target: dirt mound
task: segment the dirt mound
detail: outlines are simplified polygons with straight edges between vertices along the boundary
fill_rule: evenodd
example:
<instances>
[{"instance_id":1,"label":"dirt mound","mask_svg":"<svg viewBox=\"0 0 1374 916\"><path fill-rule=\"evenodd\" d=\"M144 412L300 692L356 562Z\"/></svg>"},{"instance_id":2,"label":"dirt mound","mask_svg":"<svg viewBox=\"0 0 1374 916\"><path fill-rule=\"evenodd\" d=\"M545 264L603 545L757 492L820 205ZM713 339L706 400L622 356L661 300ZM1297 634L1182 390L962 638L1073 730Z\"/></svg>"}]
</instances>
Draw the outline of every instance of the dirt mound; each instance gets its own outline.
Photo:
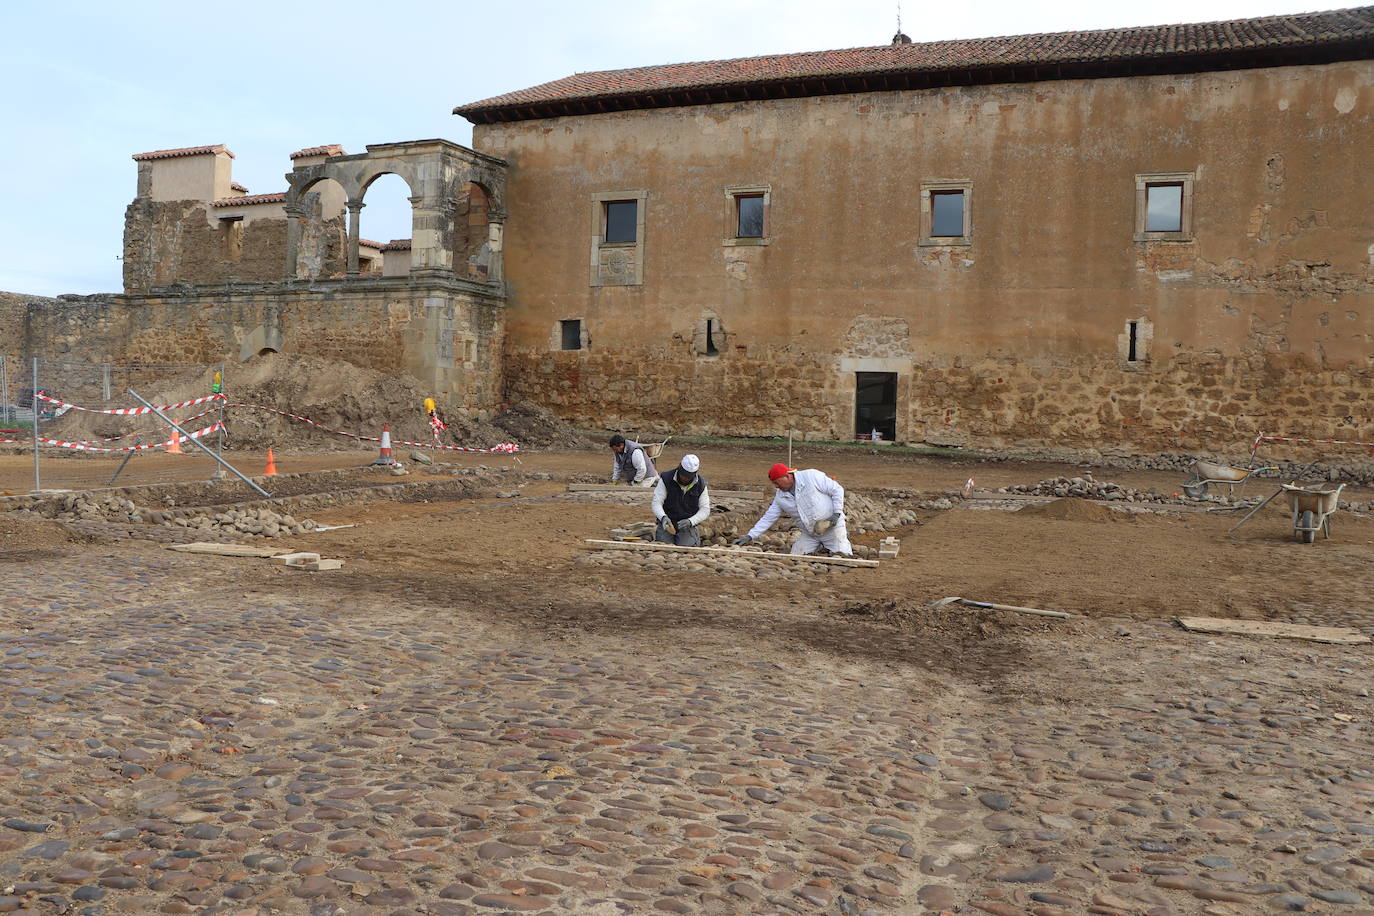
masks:
<instances>
[{"instance_id":1,"label":"dirt mound","mask_svg":"<svg viewBox=\"0 0 1374 916\"><path fill-rule=\"evenodd\" d=\"M73 534L60 524L43 521L31 521L0 517L0 558L13 552L24 554L30 551L48 549L75 543L84 543L90 539Z\"/></svg>"},{"instance_id":2,"label":"dirt mound","mask_svg":"<svg viewBox=\"0 0 1374 916\"><path fill-rule=\"evenodd\" d=\"M365 435L379 436L383 423L390 423L393 439L431 443L432 436L423 401L433 394L418 378L403 372L383 372L333 360L289 354L268 354L227 369L224 389L230 403L257 405L309 418L321 427ZM536 404L520 404L505 413L498 425L469 418L458 405L440 401L437 408L449 428L441 443L486 448L513 440L523 447L574 446L582 444L573 429ZM376 449L375 445L332 434L272 412L245 407L227 407L228 444L233 448L260 449L268 447L315 448L335 450ZM120 417L72 410L52 424L49 434L59 439L82 440L142 433L144 442L166 439L166 429L154 416ZM141 393L156 403L180 402L209 394L214 370L208 369L146 386ZM173 412L173 416L195 430L215 422L216 414L188 421L210 405L199 405ZM111 445L132 444L132 438Z\"/></svg>"},{"instance_id":3,"label":"dirt mound","mask_svg":"<svg viewBox=\"0 0 1374 916\"><path fill-rule=\"evenodd\" d=\"M559 419L549 410L530 401L515 403L493 420L494 424L507 433L511 440L519 443L525 448L579 448L589 446L592 442L569 424Z\"/></svg>"},{"instance_id":4,"label":"dirt mound","mask_svg":"<svg viewBox=\"0 0 1374 916\"><path fill-rule=\"evenodd\" d=\"M873 601L852 602L839 606L838 613L846 617L859 617L910 633L940 636L963 644L1013 638L1021 635L1049 631L1054 626L1043 620L1010 612L987 609L973 609L961 606L935 608L928 605L901 599L886 599Z\"/></svg>"},{"instance_id":5,"label":"dirt mound","mask_svg":"<svg viewBox=\"0 0 1374 916\"><path fill-rule=\"evenodd\" d=\"M1133 520L1134 516L1123 512L1118 512L1110 507L1098 504L1079 498L1068 497L1054 500L1048 503L1026 505L1016 513L1048 519L1079 522L1104 523Z\"/></svg>"}]
</instances>

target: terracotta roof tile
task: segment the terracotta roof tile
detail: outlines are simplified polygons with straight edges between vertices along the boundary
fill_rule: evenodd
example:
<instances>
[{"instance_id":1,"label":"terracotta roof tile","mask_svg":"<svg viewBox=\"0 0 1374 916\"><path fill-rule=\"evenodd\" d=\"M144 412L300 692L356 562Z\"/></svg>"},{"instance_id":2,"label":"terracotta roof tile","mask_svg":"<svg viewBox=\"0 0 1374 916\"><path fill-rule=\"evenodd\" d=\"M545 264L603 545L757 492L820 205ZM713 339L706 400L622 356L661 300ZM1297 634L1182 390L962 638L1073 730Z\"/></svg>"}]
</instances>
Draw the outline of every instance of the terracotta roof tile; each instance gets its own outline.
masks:
<instances>
[{"instance_id":1,"label":"terracotta roof tile","mask_svg":"<svg viewBox=\"0 0 1374 916\"><path fill-rule=\"evenodd\" d=\"M235 190L246 194L249 189L238 182L231 182L231 190Z\"/></svg>"},{"instance_id":2,"label":"terracotta roof tile","mask_svg":"<svg viewBox=\"0 0 1374 916\"><path fill-rule=\"evenodd\" d=\"M341 145L337 144L326 145L304 148L296 151L290 154L290 158L293 160L300 158L318 156L330 156L345 155L345 151Z\"/></svg>"},{"instance_id":3,"label":"terracotta roof tile","mask_svg":"<svg viewBox=\"0 0 1374 916\"><path fill-rule=\"evenodd\" d=\"M797 95L818 94L795 85L796 81L830 79L833 87L823 91L856 91L867 87L834 88L834 78L897 74L984 71L1090 63L1132 62L1323 45L1362 43L1360 57L1374 57L1374 5L1341 10L1205 23L1079 31L903 44L644 67L579 74L454 108L454 112L477 122L512 118L545 117L578 112L558 107L593 100L616 101L607 110L669 104L696 104L713 98L667 98L670 93L738 87L766 87L792 81ZM1062 78L1056 71L1032 78Z\"/></svg>"},{"instance_id":4,"label":"terracotta roof tile","mask_svg":"<svg viewBox=\"0 0 1374 916\"><path fill-rule=\"evenodd\" d=\"M383 250L386 246L384 244L368 239L359 237L359 242L360 246L364 246L379 250Z\"/></svg>"},{"instance_id":5,"label":"terracotta roof tile","mask_svg":"<svg viewBox=\"0 0 1374 916\"><path fill-rule=\"evenodd\" d=\"M224 207L249 206L284 202L286 197L285 192L270 193L218 199L211 202L212 207Z\"/></svg>"},{"instance_id":6,"label":"terracotta roof tile","mask_svg":"<svg viewBox=\"0 0 1374 916\"><path fill-rule=\"evenodd\" d=\"M408 238L406 239L394 239L382 246L382 251L391 251L412 250L412 240Z\"/></svg>"},{"instance_id":7,"label":"terracotta roof tile","mask_svg":"<svg viewBox=\"0 0 1374 916\"><path fill-rule=\"evenodd\" d=\"M174 149L157 150L132 155L132 159L140 161L201 155L222 152L235 159L234 154L226 148L223 144Z\"/></svg>"}]
</instances>

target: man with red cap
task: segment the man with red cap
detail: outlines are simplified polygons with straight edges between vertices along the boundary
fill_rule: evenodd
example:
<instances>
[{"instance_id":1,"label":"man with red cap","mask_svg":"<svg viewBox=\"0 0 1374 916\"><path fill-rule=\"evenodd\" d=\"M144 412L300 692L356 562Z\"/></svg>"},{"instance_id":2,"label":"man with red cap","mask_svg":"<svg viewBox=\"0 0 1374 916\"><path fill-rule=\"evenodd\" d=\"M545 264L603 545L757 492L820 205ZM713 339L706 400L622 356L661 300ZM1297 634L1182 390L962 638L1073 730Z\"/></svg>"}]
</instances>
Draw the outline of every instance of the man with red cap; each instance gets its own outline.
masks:
<instances>
[{"instance_id":1,"label":"man with red cap","mask_svg":"<svg viewBox=\"0 0 1374 916\"><path fill-rule=\"evenodd\" d=\"M796 521L800 535L790 550L795 556L813 553L824 546L830 553L849 556L853 553L848 539L844 513L844 488L836 481L817 469L795 470L780 462L771 468L768 475L777 490L771 506L749 532L732 543L738 546L746 545L770 529L780 516L787 515Z\"/></svg>"}]
</instances>

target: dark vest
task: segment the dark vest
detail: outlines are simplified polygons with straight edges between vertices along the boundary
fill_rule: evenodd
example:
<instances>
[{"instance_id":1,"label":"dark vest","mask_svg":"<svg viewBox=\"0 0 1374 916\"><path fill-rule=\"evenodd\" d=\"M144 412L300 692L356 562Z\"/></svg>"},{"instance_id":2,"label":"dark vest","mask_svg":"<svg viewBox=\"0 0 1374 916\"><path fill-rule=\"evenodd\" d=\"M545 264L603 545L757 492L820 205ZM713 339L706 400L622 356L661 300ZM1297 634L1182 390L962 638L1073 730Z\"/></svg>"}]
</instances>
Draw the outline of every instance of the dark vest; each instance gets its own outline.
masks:
<instances>
[{"instance_id":1,"label":"dark vest","mask_svg":"<svg viewBox=\"0 0 1374 916\"><path fill-rule=\"evenodd\" d=\"M615 455L615 467L619 474L619 478L633 483L635 472L632 454L636 451L643 452L646 465L645 480L651 479L658 474L655 466L647 451L638 443L632 440L625 440L624 449L621 453Z\"/></svg>"},{"instance_id":2,"label":"dark vest","mask_svg":"<svg viewBox=\"0 0 1374 916\"><path fill-rule=\"evenodd\" d=\"M699 473L689 490L684 491L676 480L677 468L659 475L665 486L665 496L663 504L664 514L671 520L675 522L695 516L700 507L700 498L706 487L706 480Z\"/></svg>"}]
</instances>

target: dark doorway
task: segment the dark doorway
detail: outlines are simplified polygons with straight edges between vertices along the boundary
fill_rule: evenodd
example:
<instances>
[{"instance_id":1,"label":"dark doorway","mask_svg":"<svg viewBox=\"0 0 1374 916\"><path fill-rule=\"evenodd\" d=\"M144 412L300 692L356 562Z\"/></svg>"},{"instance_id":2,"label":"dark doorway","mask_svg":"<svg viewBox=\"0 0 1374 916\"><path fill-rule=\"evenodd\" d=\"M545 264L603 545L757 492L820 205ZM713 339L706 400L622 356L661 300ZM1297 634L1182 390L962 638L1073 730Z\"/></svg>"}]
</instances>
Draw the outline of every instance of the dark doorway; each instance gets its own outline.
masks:
<instances>
[{"instance_id":1,"label":"dark doorway","mask_svg":"<svg viewBox=\"0 0 1374 916\"><path fill-rule=\"evenodd\" d=\"M856 393L855 398L856 412L855 428L856 438L869 439L880 438L886 441L894 441L896 437L897 373L877 372L857 372L856 377Z\"/></svg>"}]
</instances>

